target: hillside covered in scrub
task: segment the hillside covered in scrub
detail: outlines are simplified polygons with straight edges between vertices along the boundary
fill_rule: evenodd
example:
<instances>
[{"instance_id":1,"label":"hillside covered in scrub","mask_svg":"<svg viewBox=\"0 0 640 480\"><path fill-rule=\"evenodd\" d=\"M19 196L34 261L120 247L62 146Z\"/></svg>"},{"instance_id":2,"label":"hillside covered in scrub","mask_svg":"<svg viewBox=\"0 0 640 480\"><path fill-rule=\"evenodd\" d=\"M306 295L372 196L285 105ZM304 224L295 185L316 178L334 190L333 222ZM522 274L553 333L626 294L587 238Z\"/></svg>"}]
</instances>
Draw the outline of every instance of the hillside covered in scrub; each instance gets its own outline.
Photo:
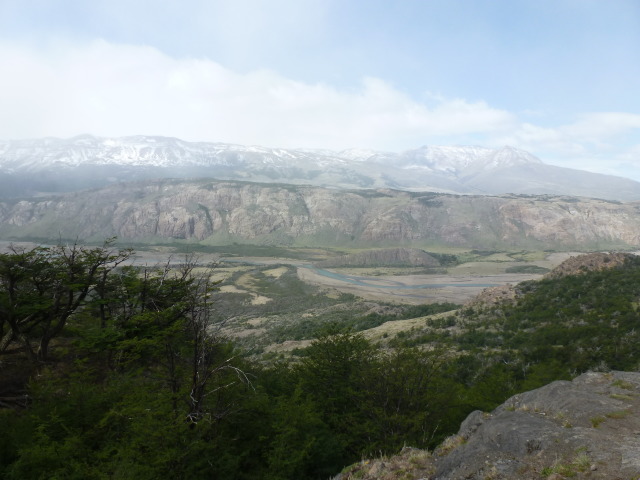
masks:
<instances>
[{"instance_id":1,"label":"hillside covered in scrub","mask_svg":"<svg viewBox=\"0 0 640 480\"><path fill-rule=\"evenodd\" d=\"M640 279L640 257L630 254L605 254L595 253L570 258L539 280L522 282L510 289L513 294L484 301L485 293L448 317L431 321L427 318L424 325L403 333L391 341L391 345L413 346L431 344L445 345L459 352L481 352L485 359L494 359L487 364L506 379L501 389L511 388L510 392L530 386L531 381L550 381L557 377L567 378L571 375L595 368L623 370L634 370L638 368L640 356L638 303L640 296L637 286Z\"/></svg>"},{"instance_id":2,"label":"hillside covered in scrub","mask_svg":"<svg viewBox=\"0 0 640 480\"><path fill-rule=\"evenodd\" d=\"M0 256L0 298L2 342L0 346L0 475L4 478L122 478L326 479L363 458L397 454L405 445L440 453L472 411L491 412L511 396L589 371L636 370L640 361L638 318L640 258L625 254L619 261L583 262L609 268L576 268L576 273L518 284L515 302L471 305L416 318L412 328L373 338L337 317L314 332L314 340L286 356L264 357L243 349L222 334L227 320L237 312L224 303L215 307L218 299L212 271L188 259L173 266L137 267L126 264L131 252L107 243L102 247L62 246L12 250ZM635 401L635 386L627 391L606 391L620 397L600 413L603 430ZM508 451L511 456L540 454L532 472L550 472L555 458L545 458L547 443L528 452ZM552 411L563 413L575 432L594 427L568 405ZM365 325L394 322L392 310L367 313ZM525 395L513 403L514 411L523 412L535 402ZM564 387L563 399L582 398L570 388ZM499 423L496 419L476 428L479 433ZM599 465L597 454L588 451L589 459ZM510 430L501 426L494 434L506 435ZM467 464L463 457L454 467L464 469ZM263 282L282 281L265 274Z\"/></svg>"}]
</instances>

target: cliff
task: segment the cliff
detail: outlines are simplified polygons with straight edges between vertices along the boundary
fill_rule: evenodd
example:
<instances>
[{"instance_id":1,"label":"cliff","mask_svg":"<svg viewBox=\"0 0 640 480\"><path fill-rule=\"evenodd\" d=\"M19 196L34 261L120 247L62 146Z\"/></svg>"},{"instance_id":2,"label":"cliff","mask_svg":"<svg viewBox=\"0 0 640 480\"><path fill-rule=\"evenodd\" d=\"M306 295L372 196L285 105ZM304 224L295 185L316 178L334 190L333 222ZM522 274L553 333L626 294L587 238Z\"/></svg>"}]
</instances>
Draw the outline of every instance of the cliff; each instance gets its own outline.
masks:
<instances>
[{"instance_id":1,"label":"cliff","mask_svg":"<svg viewBox=\"0 0 640 480\"><path fill-rule=\"evenodd\" d=\"M277 245L422 247L437 244L475 248L531 248L588 249L621 248L640 245L640 211L637 204L561 196L469 196L406 192L391 190L339 190L305 186L262 184L240 182L165 180L115 185L105 188L62 195L0 202L0 239L57 239L61 237L89 241L115 236L123 240L164 242L177 240L223 245L231 242Z\"/></svg>"}]
</instances>

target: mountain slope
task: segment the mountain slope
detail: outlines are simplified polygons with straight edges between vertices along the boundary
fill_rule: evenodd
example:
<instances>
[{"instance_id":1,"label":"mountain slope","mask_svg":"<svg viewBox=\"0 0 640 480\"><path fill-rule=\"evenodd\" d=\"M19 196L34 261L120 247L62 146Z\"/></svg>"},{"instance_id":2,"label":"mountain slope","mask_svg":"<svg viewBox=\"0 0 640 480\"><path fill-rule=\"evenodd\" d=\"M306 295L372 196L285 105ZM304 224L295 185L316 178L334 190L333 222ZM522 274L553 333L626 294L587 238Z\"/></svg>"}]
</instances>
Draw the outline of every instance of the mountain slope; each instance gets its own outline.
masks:
<instances>
[{"instance_id":1,"label":"mountain slope","mask_svg":"<svg viewBox=\"0 0 640 480\"><path fill-rule=\"evenodd\" d=\"M176 240L226 245L233 242L274 245L357 246L410 246L419 247L437 244L485 249L512 248L573 248L590 249L621 248L640 245L640 211L636 204L570 197L532 196L466 196L429 193L414 193L385 189L348 191L306 186L207 181L165 180L114 185L96 190L28 200L9 200L0 202L0 238L9 239L23 238L100 240L114 235L123 240L166 242Z\"/></svg>"},{"instance_id":2,"label":"mountain slope","mask_svg":"<svg viewBox=\"0 0 640 480\"><path fill-rule=\"evenodd\" d=\"M333 480L390 480L400 478L428 478L436 480L473 479L500 479L507 480L581 478L637 478L640 473L640 458L637 454L640 444L638 437L640 406L638 394L640 390L640 372L613 372L606 373L588 372L570 381L557 381L540 388L514 396L490 413L474 412L463 422L457 435L449 438L432 453L406 447L399 455L379 460L364 461L347 469Z\"/></svg>"},{"instance_id":3,"label":"mountain slope","mask_svg":"<svg viewBox=\"0 0 640 480\"><path fill-rule=\"evenodd\" d=\"M105 138L84 135L65 140L53 138L0 142L0 198L35 195L45 192L63 192L97 187L123 181L164 178L189 178L200 177L352 188L391 188L419 191L436 191L470 194L532 193L541 194L563 194L622 200L640 200L640 183L626 179L547 165L529 153L510 147L495 149L480 147L427 146L399 153L382 152L354 149L337 152L322 150L268 148L217 143L188 142L173 138L144 136Z\"/></svg>"},{"instance_id":4,"label":"mountain slope","mask_svg":"<svg viewBox=\"0 0 640 480\"><path fill-rule=\"evenodd\" d=\"M640 471L639 448L640 376L638 372L637 287L640 276L640 259L635 255L594 253L569 258L540 280L521 283L515 287L517 301L507 298L497 303L468 304L445 322L441 319L427 320L425 327L413 329L391 345L446 345L455 351L464 372L472 364L479 369L466 379L465 392L480 386L472 412L461 425L457 434L450 437L431 453L409 448L394 458L358 463L337 479L395 479L402 473L413 478L447 479L638 478Z\"/></svg>"}]
</instances>

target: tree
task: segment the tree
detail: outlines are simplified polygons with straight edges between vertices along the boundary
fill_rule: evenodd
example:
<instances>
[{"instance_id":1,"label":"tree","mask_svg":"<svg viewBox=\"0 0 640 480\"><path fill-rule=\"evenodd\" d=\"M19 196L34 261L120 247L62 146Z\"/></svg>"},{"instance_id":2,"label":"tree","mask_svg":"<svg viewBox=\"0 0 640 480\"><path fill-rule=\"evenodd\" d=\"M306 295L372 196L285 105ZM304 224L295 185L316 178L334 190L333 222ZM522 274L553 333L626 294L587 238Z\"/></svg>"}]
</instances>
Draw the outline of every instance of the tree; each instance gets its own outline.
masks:
<instances>
[{"instance_id":1,"label":"tree","mask_svg":"<svg viewBox=\"0 0 640 480\"><path fill-rule=\"evenodd\" d=\"M394 452L408 442L417 447L432 447L461 420L465 413L459 399L460 390L450 371L452 358L442 349L423 350L415 348L399 348L392 351L383 351L360 334L330 329L308 347L297 369L301 390L312 402L317 413L341 443L344 463L365 455Z\"/></svg>"},{"instance_id":2,"label":"tree","mask_svg":"<svg viewBox=\"0 0 640 480\"><path fill-rule=\"evenodd\" d=\"M456 426L463 416L458 398L458 386L448 373L450 366L449 354L443 349L423 350L403 347L389 353L382 358L376 388L372 390L368 398L371 423L375 428L375 441L368 447L373 450L395 451L408 443L417 447L433 447L442 436Z\"/></svg>"},{"instance_id":3,"label":"tree","mask_svg":"<svg viewBox=\"0 0 640 480\"><path fill-rule=\"evenodd\" d=\"M228 414L237 411L248 396L246 388L229 388L233 383L247 382L241 361L234 347L217 334L221 324L212 317L212 293L216 287L210 268L203 268L194 257L152 268L123 265L130 252L111 254L101 248L95 249L74 246L12 251L3 257L4 274L2 313L9 312L21 328L20 333L34 353L47 326L45 317L55 311L64 313L65 346L74 354L62 357L51 355L48 362L35 364L38 374L29 385L29 403L24 411L12 417L0 415L0 428L10 436L10 441L0 443L0 477L14 478L216 478L217 473L231 471L238 449L230 441ZM55 310L56 295L63 286L78 304L72 311ZM4 322L5 333L11 333L10 322ZM25 342L11 339L12 345L24 346ZM253 432L250 424L246 429L248 435ZM29 323L42 318L44 323Z\"/></svg>"},{"instance_id":4,"label":"tree","mask_svg":"<svg viewBox=\"0 0 640 480\"><path fill-rule=\"evenodd\" d=\"M91 350L105 354L107 367L113 370L130 368L134 365L152 368L156 377L161 375L172 396L173 411L177 417L186 405L186 420L193 426L204 418L214 419L223 417L229 410L215 393L239 381L249 383L242 369L236 366L237 354L218 334L225 322L215 319L211 295L217 288L217 282L211 280L214 266L200 266L196 256L188 255L181 263L173 264L171 258L164 266L136 268L128 265L108 277L93 304L94 314L100 318L99 324L88 338Z\"/></svg>"},{"instance_id":5,"label":"tree","mask_svg":"<svg viewBox=\"0 0 640 480\"><path fill-rule=\"evenodd\" d=\"M109 239L101 247L89 248L76 244L51 247L39 247L29 250L12 246L9 253L0 254L0 335L0 353L5 352L14 342L19 344L34 363L48 361L50 341L61 333L70 318L80 310L90 301L93 294L102 287L110 272L130 257L131 250L117 250L113 248L114 239Z\"/></svg>"},{"instance_id":6,"label":"tree","mask_svg":"<svg viewBox=\"0 0 640 480\"><path fill-rule=\"evenodd\" d=\"M360 334L356 334L349 332L341 332L327 331L316 340L307 348L306 355L302 360L300 368L301 380L306 390L314 396L328 418L335 418L337 422L344 424L345 419L338 417L354 410L354 406L359 405L366 394L363 388L363 380L370 378L375 362L376 350L371 343Z\"/></svg>"}]
</instances>

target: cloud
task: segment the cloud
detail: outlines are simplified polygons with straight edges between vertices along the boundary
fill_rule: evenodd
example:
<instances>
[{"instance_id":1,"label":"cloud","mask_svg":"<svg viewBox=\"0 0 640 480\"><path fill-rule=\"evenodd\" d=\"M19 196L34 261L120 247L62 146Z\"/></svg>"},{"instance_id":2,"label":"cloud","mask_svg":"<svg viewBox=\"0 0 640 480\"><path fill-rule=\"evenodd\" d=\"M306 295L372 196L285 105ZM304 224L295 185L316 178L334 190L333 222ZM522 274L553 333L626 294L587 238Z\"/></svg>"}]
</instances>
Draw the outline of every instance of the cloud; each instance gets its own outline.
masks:
<instances>
[{"instance_id":1,"label":"cloud","mask_svg":"<svg viewBox=\"0 0 640 480\"><path fill-rule=\"evenodd\" d=\"M0 79L0 136L4 139L33 138L46 136L69 137L84 133L106 136L119 136L140 134L172 136L193 141L213 141L281 147L299 147L339 149L357 147L396 151L413 148L426 144L477 144L496 147L510 145L530 151L547 163L640 178L640 115L626 112L597 112L581 114L571 123L549 124L549 114L543 112L527 123L514 114L481 101L442 97L428 94L420 101L381 78L365 77L353 88L339 88L331 84L301 82L267 69L237 72L206 58L173 58L152 47L95 41L82 45L58 41L39 48L0 42L0 60L4 72Z\"/></svg>"},{"instance_id":2,"label":"cloud","mask_svg":"<svg viewBox=\"0 0 640 480\"><path fill-rule=\"evenodd\" d=\"M257 70L239 74L205 58L172 58L151 47L113 44L101 40L81 46L55 42L45 50L5 44L0 46L0 61L5 67L0 79L0 131L5 138L52 136L68 137L82 133L110 136L149 134L174 136L190 140L218 141L272 146L333 148L364 147L391 150L409 148L445 138L461 138L467 135L500 133L513 127L516 118L508 112L493 108L483 102L471 102L461 99L441 99L429 106L419 102L381 79L365 77L356 88L344 89L321 83L311 84L288 79L271 70Z\"/></svg>"},{"instance_id":3,"label":"cloud","mask_svg":"<svg viewBox=\"0 0 640 480\"><path fill-rule=\"evenodd\" d=\"M626 112L594 112L579 115L574 122L548 127L524 122L506 135L494 137L490 142L494 144L502 144L515 145L523 149L534 152L548 163L574 168L621 176L628 176L640 180L640 115Z\"/></svg>"},{"instance_id":4,"label":"cloud","mask_svg":"<svg viewBox=\"0 0 640 480\"><path fill-rule=\"evenodd\" d=\"M621 112L600 112L598 113L591 113L582 115L575 123L566 126L562 128L566 134L585 142L593 141L593 139L598 139L598 141L619 137L640 129L640 115L636 114Z\"/></svg>"},{"instance_id":5,"label":"cloud","mask_svg":"<svg viewBox=\"0 0 640 480\"><path fill-rule=\"evenodd\" d=\"M554 127L543 127L523 122L518 129L513 133L512 140L523 144L556 149L568 152L578 152L585 149L591 144L602 148L607 147L609 141L614 141L618 145L627 142L627 138L636 138L640 130L640 115L626 112L599 112L582 114L578 117L575 122Z\"/></svg>"}]
</instances>

